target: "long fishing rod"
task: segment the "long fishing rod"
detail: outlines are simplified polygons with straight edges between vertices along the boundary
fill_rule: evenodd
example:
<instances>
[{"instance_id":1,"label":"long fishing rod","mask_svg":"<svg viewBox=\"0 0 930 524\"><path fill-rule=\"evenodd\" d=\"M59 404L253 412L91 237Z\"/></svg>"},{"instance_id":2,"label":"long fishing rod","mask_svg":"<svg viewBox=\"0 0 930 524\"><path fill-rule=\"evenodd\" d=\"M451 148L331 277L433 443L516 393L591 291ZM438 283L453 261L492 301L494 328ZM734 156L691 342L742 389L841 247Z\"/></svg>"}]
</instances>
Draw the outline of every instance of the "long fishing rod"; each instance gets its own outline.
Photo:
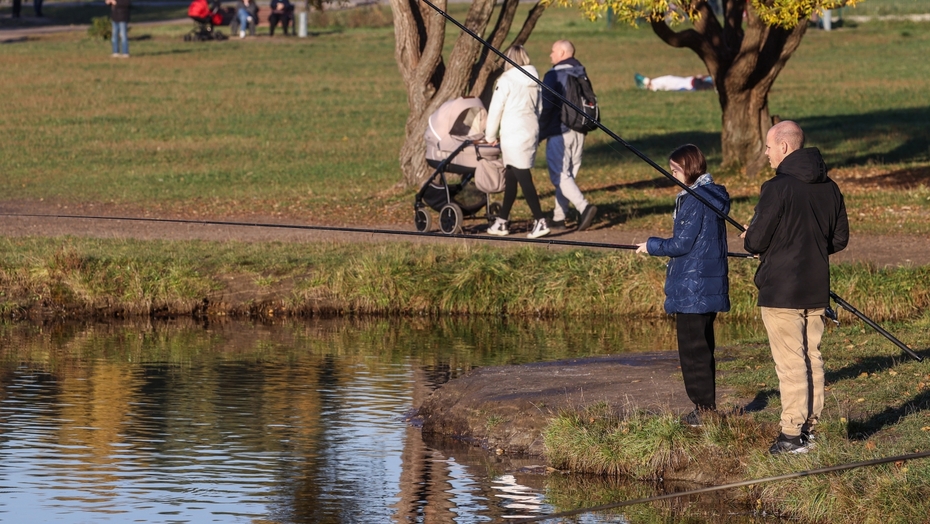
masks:
<instances>
[{"instance_id":1,"label":"long fishing rod","mask_svg":"<svg viewBox=\"0 0 930 524\"><path fill-rule=\"evenodd\" d=\"M515 237L478 236L461 234L444 234L395 230L290 224L209 220L172 219L168 218L104 216L53 214L30 214L0 213L0 216L15 217L103 220L188 224L193 225L209 225L243 227L258 227L371 234L425 237L520 243L611 249L637 250L638 245L591 242L551 239L553 238L534 239ZM729 252L727 256L735 258L751 258L755 256L748 253Z\"/></svg>"},{"instance_id":2,"label":"long fishing rod","mask_svg":"<svg viewBox=\"0 0 930 524\"><path fill-rule=\"evenodd\" d=\"M573 510L526 519L521 519L520 522L538 522L616 508L633 505L712 492L746 486L810 476L894 462L901 462L930 456L930 451L882 458L859 462L849 463L758 479L754 479L687 491L631 500L592 507Z\"/></svg>"},{"instance_id":3,"label":"long fishing rod","mask_svg":"<svg viewBox=\"0 0 930 524\"><path fill-rule=\"evenodd\" d=\"M495 47L440 8L428 0L420 0L464 32L500 57L551 94L576 111L586 119L648 164L706 206L723 219L733 225L741 232L745 232L747 228L713 205L709 201L661 167L646 155L627 142L618 135L595 119L586 114L583 110L520 66ZM830 296L840 305L865 322L902 349L910 356L918 361L922 361L922 357L914 352L884 329L880 328L876 323L830 290Z\"/></svg>"}]
</instances>

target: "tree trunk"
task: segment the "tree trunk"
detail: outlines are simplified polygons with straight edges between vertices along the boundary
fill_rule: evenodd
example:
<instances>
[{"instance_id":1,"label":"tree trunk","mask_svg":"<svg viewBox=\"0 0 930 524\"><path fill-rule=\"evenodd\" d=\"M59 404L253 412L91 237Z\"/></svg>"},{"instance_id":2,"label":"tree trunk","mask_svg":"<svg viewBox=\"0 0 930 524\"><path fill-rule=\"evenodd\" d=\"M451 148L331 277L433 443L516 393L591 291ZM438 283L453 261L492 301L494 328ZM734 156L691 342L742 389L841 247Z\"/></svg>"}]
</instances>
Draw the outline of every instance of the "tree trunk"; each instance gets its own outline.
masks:
<instances>
[{"instance_id":1,"label":"tree trunk","mask_svg":"<svg viewBox=\"0 0 930 524\"><path fill-rule=\"evenodd\" d=\"M700 19L693 21L693 28L675 33L664 21L651 22L654 32L670 46L691 48L702 60L713 78L722 112L722 125L721 142L724 168L745 170L752 177L765 165L764 147L765 135L772 124L768 110L768 94L776 78L799 45L808 25L803 21L792 29L767 26L759 19L751 5L744 0L730 0L725 2L722 20L716 17L705 0L699 0Z\"/></svg>"},{"instance_id":2,"label":"tree trunk","mask_svg":"<svg viewBox=\"0 0 930 524\"><path fill-rule=\"evenodd\" d=\"M399 161L403 177L399 185L419 187L431 173L426 163L424 135L430 115L445 102L470 92L476 97L485 91L488 80L499 66L500 60L496 54L487 52L476 39L462 31L449 54L447 66L442 54L447 20L427 4L418 0L390 0L394 18L395 36L395 56L407 93L409 113L405 127L405 140L401 148ZM519 0L505 0L490 36L484 36L494 10L495 0L473 0L465 19L461 22L466 28L497 46L501 46L512 25ZM529 36L542 11L538 4L528 16L518 37L521 44ZM447 5L446 0L431 0L434 5L445 12Z\"/></svg>"}]
</instances>

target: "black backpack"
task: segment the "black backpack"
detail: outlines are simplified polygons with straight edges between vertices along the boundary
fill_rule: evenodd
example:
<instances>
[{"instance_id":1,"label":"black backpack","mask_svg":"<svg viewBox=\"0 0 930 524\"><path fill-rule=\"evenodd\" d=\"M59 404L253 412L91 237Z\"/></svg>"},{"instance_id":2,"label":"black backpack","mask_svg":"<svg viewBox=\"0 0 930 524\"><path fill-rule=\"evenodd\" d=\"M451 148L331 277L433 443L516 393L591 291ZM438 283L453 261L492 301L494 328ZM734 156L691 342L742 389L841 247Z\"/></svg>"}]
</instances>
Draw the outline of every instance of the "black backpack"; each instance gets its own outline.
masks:
<instances>
[{"instance_id":1,"label":"black backpack","mask_svg":"<svg viewBox=\"0 0 930 524\"><path fill-rule=\"evenodd\" d=\"M563 101L561 112L561 122L571 129L585 134L598 128L596 122L600 121L599 109L593 88L586 74L578 76L567 75L565 86L565 98L574 105L583 109L585 114L591 119L586 118Z\"/></svg>"}]
</instances>

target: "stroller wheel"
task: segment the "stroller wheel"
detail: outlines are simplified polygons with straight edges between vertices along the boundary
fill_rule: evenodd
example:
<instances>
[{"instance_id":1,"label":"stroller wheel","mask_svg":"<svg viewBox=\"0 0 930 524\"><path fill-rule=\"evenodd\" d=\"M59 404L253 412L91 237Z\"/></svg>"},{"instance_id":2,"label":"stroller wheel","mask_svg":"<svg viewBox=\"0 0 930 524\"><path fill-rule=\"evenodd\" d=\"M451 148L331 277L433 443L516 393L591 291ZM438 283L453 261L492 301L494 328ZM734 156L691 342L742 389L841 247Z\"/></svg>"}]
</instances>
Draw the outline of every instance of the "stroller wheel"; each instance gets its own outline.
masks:
<instances>
[{"instance_id":1,"label":"stroller wheel","mask_svg":"<svg viewBox=\"0 0 930 524\"><path fill-rule=\"evenodd\" d=\"M488 219L489 223L493 223L495 221L496 217L500 216L500 211L501 213L502 206L500 202L491 202L488 207Z\"/></svg>"},{"instance_id":2,"label":"stroller wheel","mask_svg":"<svg viewBox=\"0 0 930 524\"><path fill-rule=\"evenodd\" d=\"M442 207L439 213L439 218L440 230L446 234L457 234L462 232L463 213L459 205L453 203L449 203Z\"/></svg>"},{"instance_id":3,"label":"stroller wheel","mask_svg":"<svg viewBox=\"0 0 930 524\"><path fill-rule=\"evenodd\" d=\"M414 219L416 230L419 232L430 232L432 225L432 220L429 212L424 209L416 209Z\"/></svg>"}]
</instances>

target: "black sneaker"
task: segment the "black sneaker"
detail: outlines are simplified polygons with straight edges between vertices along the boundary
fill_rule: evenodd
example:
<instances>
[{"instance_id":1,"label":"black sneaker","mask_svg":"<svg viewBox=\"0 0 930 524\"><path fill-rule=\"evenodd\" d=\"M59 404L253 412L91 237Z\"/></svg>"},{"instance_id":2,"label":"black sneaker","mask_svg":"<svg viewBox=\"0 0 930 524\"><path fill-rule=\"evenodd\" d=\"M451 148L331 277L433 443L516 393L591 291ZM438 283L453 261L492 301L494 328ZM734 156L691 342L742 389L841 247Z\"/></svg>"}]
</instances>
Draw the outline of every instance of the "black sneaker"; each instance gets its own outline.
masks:
<instances>
[{"instance_id":1,"label":"black sneaker","mask_svg":"<svg viewBox=\"0 0 930 524\"><path fill-rule=\"evenodd\" d=\"M813 429L809 426L805 424L801 429L801 435L802 439L809 443L813 446L813 444L816 439L816 434Z\"/></svg>"},{"instance_id":2,"label":"black sneaker","mask_svg":"<svg viewBox=\"0 0 930 524\"><path fill-rule=\"evenodd\" d=\"M589 228L593 221L595 215L597 211L597 207L593 205L589 204L581 214L577 228L577 231L583 231Z\"/></svg>"},{"instance_id":3,"label":"black sneaker","mask_svg":"<svg viewBox=\"0 0 930 524\"><path fill-rule=\"evenodd\" d=\"M695 409L689 413L682 417L681 422L685 425L692 427L703 427L703 421L700 414L699 410Z\"/></svg>"},{"instance_id":4,"label":"black sneaker","mask_svg":"<svg viewBox=\"0 0 930 524\"><path fill-rule=\"evenodd\" d=\"M549 223L549 228L551 232L562 232L566 230L565 219L560 221L553 221Z\"/></svg>"},{"instance_id":5,"label":"black sneaker","mask_svg":"<svg viewBox=\"0 0 930 524\"><path fill-rule=\"evenodd\" d=\"M782 433L780 433L777 439L769 449L769 454L776 455L785 453L796 454L800 454L807 453L812 447L810 442L801 435L794 437L789 437Z\"/></svg>"}]
</instances>

